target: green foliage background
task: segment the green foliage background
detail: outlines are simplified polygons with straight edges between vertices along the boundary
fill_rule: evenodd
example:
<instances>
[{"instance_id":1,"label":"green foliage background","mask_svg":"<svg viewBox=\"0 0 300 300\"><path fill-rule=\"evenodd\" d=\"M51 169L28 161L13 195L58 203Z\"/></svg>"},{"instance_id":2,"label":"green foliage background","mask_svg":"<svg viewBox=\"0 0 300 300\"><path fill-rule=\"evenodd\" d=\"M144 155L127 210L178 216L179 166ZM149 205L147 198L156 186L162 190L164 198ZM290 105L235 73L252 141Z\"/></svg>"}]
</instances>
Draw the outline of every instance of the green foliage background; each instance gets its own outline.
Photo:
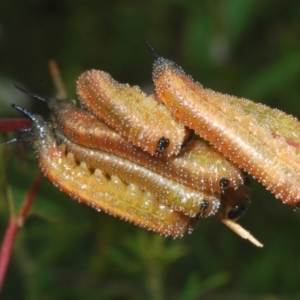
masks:
<instances>
[{"instance_id":1,"label":"green foliage background","mask_svg":"<svg viewBox=\"0 0 300 300\"><path fill-rule=\"evenodd\" d=\"M8 103L28 104L35 113L44 107L34 100L26 99L11 84L16 82L39 94L51 95L55 93L47 65L49 59L54 58L59 63L69 96L75 98L75 82L80 73L91 68L101 69L110 73L119 81L139 85L145 88L151 87L151 69L152 59L141 39L146 38L166 57L175 61L205 86L218 91L252 99L283 110L300 118L300 1L256 0L151 1L119 0L115 1L23 0L25 1L0 1L0 117L17 116ZM213 217L200 221L194 233L179 240L166 239L74 202L54 188L48 181L44 180L28 219L17 238L1 299L236 299L299 299L300 295L300 216L284 205L255 181L251 181L252 203L240 223L254 234L266 247L259 249L235 235ZM11 189L16 211L22 202L37 171L37 163L30 149L20 157L20 150L14 145L0 148L0 231L3 236L9 217L6 195L7 187Z\"/></svg>"}]
</instances>

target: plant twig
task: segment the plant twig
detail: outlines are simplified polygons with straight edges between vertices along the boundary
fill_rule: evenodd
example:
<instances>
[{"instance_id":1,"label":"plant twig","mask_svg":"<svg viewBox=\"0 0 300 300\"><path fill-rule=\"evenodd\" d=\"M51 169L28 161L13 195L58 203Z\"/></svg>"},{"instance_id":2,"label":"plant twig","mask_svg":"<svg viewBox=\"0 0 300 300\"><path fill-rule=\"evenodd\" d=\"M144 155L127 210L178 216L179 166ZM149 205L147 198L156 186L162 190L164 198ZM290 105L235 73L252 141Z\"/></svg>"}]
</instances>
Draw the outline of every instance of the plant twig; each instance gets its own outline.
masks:
<instances>
[{"instance_id":1,"label":"plant twig","mask_svg":"<svg viewBox=\"0 0 300 300\"><path fill-rule=\"evenodd\" d=\"M39 172L36 177L31 187L30 187L29 191L17 217L18 218L11 217L5 233L0 252L0 292L1 292L3 284L9 263L12 251L13 245L17 235L18 231L23 225L27 216L29 210L32 204L38 188L40 184L43 177L41 172Z\"/></svg>"},{"instance_id":2,"label":"plant twig","mask_svg":"<svg viewBox=\"0 0 300 300\"><path fill-rule=\"evenodd\" d=\"M61 77L60 71L57 64L55 60L50 60L49 63L49 67L51 76L57 93L56 97L59 99L66 99L67 97L67 95L65 87L63 81Z\"/></svg>"}]
</instances>

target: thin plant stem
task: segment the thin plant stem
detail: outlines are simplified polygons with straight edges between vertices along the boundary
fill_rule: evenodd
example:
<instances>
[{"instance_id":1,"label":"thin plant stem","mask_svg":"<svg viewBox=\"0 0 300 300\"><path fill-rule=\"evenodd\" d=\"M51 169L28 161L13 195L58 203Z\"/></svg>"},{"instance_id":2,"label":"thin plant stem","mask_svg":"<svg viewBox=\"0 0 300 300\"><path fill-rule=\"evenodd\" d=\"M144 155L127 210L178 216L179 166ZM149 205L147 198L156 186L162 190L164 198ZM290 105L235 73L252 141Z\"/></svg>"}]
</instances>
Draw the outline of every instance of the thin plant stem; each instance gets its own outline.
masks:
<instances>
[{"instance_id":1,"label":"thin plant stem","mask_svg":"<svg viewBox=\"0 0 300 300\"><path fill-rule=\"evenodd\" d=\"M66 99L67 97L67 95L65 87L63 81L61 77L60 71L57 64L55 60L50 60L49 62L49 66L50 72L55 88L57 92L57 95L56 95L58 99Z\"/></svg>"},{"instance_id":2,"label":"thin plant stem","mask_svg":"<svg viewBox=\"0 0 300 300\"><path fill-rule=\"evenodd\" d=\"M39 186L43 177L41 172L39 172L36 177L32 185L29 190L29 191L17 217L15 217L11 214L10 220L7 227L2 244L0 252L0 292L1 292L7 270L9 263L15 239L19 230L23 225L28 214L28 212L32 204L36 194Z\"/></svg>"}]
</instances>

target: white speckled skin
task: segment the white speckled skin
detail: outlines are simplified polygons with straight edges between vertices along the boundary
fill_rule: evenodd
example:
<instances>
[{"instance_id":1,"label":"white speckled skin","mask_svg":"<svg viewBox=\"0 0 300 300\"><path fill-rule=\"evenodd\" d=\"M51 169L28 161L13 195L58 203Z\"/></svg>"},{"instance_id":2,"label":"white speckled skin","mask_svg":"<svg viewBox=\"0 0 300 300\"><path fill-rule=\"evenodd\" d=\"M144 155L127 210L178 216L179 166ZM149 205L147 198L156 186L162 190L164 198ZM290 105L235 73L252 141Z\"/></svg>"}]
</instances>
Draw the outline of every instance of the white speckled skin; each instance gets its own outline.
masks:
<instances>
[{"instance_id":1,"label":"white speckled skin","mask_svg":"<svg viewBox=\"0 0 300 300\"><path fill-rule=\"evenodd\" d=\"M48 126L48 124L41 120L33 124L33 128L31 132L24 133L25 139L31 143L38 157L40 167L45 176L59 189L78 201L88 205L99 211L101 210L111 215L125 220L147 229L166 236L180 237L187 231L192 231L194 220L183 214L174 210L160 202L150 193L143 191L134 184L126 184L121 179L116 176L106 176L97 168L90 169L85 162L78 163L75 159L73 153L68 153L64 144L58 145Z\"/></svg>"},{"instance_id":2,"label":"white speckled skin","mask_svg":"<svg viewBox=\"0 0 300 300\"><path fill-rule=\"evenodd\" d=\"M93 114L102 119L109 125L117 130L121 135L125 137L132 143L153 155L158 152L164 155L169 156L178 153L185 137L186 132L183 125L175 121L164 105L154 100L153 96L146 96L137 86L131 87L127 84L121 84L114 80L109 74L102 71L95 70L91 70L83 73L78 79L76 88L78 96L83 106L94 113ZM168 140L169 145L164 149L159 150L158 144L161 138Z\"/></svg>"},{"instance_id":3,"label":"white speckled skin","mask_svg":"<svg viewBox=\"0 0 300 300\"><path fill-rule=\"evenodd\" d=\"M82 109L78 109L72 104L66 105L63 100L56 104L58 108L54 112L56 120L61 131L71 142L88 148L101 150L118 155L148 168L153 171L192 187L200 191L206 190L221 193L223 189L220 184L220 180L226 178L228 184L225 188L230 187L236 189L244 182L244 177L241 170L236 167L210 146L204 141L199 139L195 139L181 151L179 155L167 158L154 156L133 145L89 112Z\"/></svg>"},{"instance_id":4,"label":"white speckled skin","mask_svg":"<svg viewBox=\"0 0 300 300\"><path fill-rule=\"evenodd\" d=\"M202 137L211 143L230 160L256 178L279 198L284 202L294 207L300 202L300 124L298 120L279 111L251 101L217 93L203 88L199 83L195 83L190 76L185 75L182 69L177 67L172 61L161 58L156 61L154 66L153 77L156 87L156 91L159 97L176 117Z\"/></svg>"}]
</instances>

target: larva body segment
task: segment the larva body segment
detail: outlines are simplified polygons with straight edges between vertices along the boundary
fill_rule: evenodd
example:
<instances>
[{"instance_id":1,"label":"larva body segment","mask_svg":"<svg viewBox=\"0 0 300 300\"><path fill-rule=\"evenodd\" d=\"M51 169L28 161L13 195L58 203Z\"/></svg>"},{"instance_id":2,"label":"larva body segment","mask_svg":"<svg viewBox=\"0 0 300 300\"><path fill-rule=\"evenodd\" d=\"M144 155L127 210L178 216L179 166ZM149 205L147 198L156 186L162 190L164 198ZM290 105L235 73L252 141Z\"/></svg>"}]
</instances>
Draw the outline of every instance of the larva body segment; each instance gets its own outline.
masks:
<instances>
[{"instance_id":1,"label":"larva body segment","mask_svg":"<svg viewBox=\"0 0 300 300\"><path fill-rule=\"evenodd\" d=\"M40 120L33 125L32 132L23 134L25 139L31 143L38 157L41 170L50 181L58 188L73 198L90 206L98 210L102 210L107 213L166 236L181 237L187 230L192 231L194 220L160 203L154 198L152 194L143 191L134 184L126 184L116 176L106 176L98 169L90 170L85 162L78 163L71 152L67 154L66 148L64 144L58 145L47 125L43 120Z\"/></svg>"},{"instance_id":2,"label":"larva body segment","mask_svg":"<svg viewBox=\"0 0 300 300\"><path fill-rule=\"evenodd\" d=\"M198 138L195 138L186 149L183 150L178 156L169 158L168 160L175 170L182 171L183 176L192 187L206 189L223 193L225 191L229 188L236 190L239 186L244 184L244 176L241 170L229 161L212 146L203 140Z\"/></svg>"},{"instance_id":3,"label":"larva body segment","mask_svg":"<svg viewBox=\"0 0 300 300\"><path fill-rule=\"evenodd\" d=\"M58 101L55 110L52 109L59 127L63 133L71 142L93 149L97 149L116 154L148 168L169 178L180 182L201 191L206 190L213 192L221 192L227 188L236 188L243 183L244 178L242 172L228 161L204 141L199 139L195 139L178 155L167 158L161 157L154 157L141 149L133 145L87 111L77 108L70 102L68 106L62 101Z\"/></svg>"},{"instance_id":4,"label":"larva body segment","mask_svg":"<svg viewBox=\"0 0 300 300\"><path fill-rule=\"evenodd\" d=\"M181 120L185 125L193 129L201 136L210 142L229 159L255 177L278 197L287 203L295 207L300 200L299 149L285 139L286 130L282 131L282 138L276 138L273 131L281 133L279 128L288 125L289 129L299 128L299 123L295 119L275 110L252 103L246 100L219 94L203 88L199 83L195 83L190 76L186 75L182 69L177 66L173 62L160 58L155 62L153 76L157 93L160 98L175 116ZM297 136L295 144L300 144ZM282 155L288 152L290 156ZM290 132L291 138L293 142L293 136Z\"/></svg>"},{"instance_id":5,"label":"larva body segment","mask_svg":"<svg viewBox=\"0 0 300 300\"><path fill-rule=\"evenodd\" d=\"M95 70L84 72L77 81L77 93L83 105L94 114L105 121L109 125L117 130L121 135L125 137L133 144L140 147L151 154L171 156L178 153L184 140L186 131L183 125L176 122L166 108L160 103L154 100L153 96L147 96L137 87L131 87L126 84L121 84L116 81L108 74L104 72Z\"/></svg>"},{"instance_id":6,"label":"larva body segment","mask_svg":"<svg viewBox=\"0 0 300 300\"><path fill-rule=\"evenodd\" d=\"M220 201L220 195L217 193L213 193L206 191L198 191L175 181L167 178L144 167L114 154L98 150L90 149L75 144L64 138L63 143L66 145L67 151L73 153L74 157L76 161L84 161L92 169L101 169L105 174L114 175L127 183L133 183L138 186L154 195L161 203L166 205L176 211L181 212L190 217L194 217L199 216L203 217L215 214L219 207ZM205 209L203 209L203 204L204 200L206 204Z\"/></svg>"},{"instance_id":7,"label":"larva body segment","mask_svg":"<svg viewBox=\"0 0 300 300\"><path fill-rule=\"evenodd\" d=\"M259 136L260 141L269 148L275 149L277 156L284 161L294 167L300 174L300 123L296 118L277 109L273 109L265 105L245 99L240 99L236 97L222 94L206 89L204 91L207 100L214 105L221 101L225 104L220 109L226 114L238 122L242 123L244 127L248 128L249 132L255 136Z\"/></svg>"}]
</instances>

